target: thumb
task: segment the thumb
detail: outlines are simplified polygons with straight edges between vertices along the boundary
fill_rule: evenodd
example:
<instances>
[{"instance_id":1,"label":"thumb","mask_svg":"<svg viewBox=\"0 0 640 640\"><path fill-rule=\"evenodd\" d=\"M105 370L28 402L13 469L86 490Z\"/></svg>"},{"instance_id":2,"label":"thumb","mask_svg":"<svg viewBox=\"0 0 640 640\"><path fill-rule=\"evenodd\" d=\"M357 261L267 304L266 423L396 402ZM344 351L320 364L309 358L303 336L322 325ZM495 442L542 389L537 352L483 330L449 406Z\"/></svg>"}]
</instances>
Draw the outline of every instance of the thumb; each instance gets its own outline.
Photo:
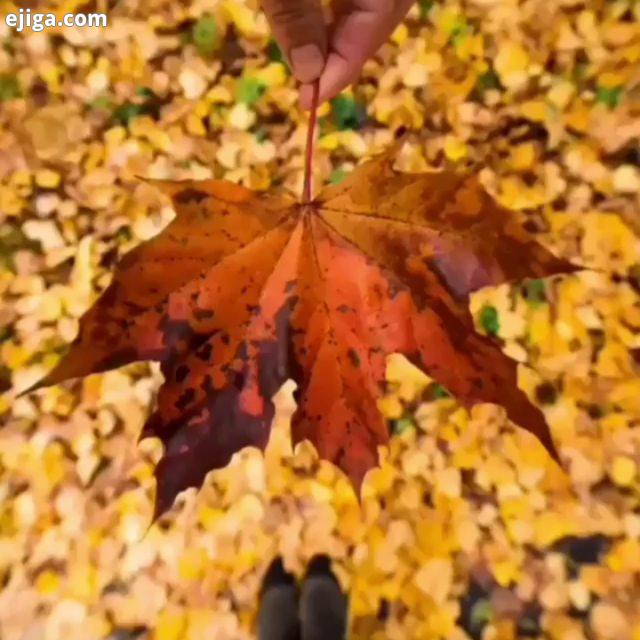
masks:
<instances>
[{"instance_id":1,"label":"thumb","mask_svg":"<svg viewBox=\"0 0 640 640\"><path fill-rule=\"evenodd\" d=\"M312 82L319 77L324 67L327 51L327 32L320 0L260 0L277 42L289 60L294 75L299 82L306 83Z\"/></svg>"}]
</instances>

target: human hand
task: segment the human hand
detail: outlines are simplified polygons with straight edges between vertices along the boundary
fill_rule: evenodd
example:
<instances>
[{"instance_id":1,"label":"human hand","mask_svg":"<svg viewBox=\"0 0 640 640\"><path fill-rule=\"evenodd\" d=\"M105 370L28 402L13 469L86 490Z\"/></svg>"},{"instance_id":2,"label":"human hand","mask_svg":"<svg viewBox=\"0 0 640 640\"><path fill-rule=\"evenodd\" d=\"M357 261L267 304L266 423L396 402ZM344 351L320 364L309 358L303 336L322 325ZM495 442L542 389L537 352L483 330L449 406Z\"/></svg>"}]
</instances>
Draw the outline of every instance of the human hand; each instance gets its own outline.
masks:
<instances>
[{"instance_id":1,"label":"human hand","mask_svg":"<svg viewBox=\"0 0 640 640\"><path fill-rule=\"evenodd\" d=\"M337 12L338 18L330 28L325 24L320 0L262 0L262 4L278 44L289 60L294 75L301 84L301 104L305 109L311 106L312 83L319 78L319 101L323 102L334 97L358 77L364 64L380 47L406 15L414 0L345 0Z\"/></svg>"}]
</instances>

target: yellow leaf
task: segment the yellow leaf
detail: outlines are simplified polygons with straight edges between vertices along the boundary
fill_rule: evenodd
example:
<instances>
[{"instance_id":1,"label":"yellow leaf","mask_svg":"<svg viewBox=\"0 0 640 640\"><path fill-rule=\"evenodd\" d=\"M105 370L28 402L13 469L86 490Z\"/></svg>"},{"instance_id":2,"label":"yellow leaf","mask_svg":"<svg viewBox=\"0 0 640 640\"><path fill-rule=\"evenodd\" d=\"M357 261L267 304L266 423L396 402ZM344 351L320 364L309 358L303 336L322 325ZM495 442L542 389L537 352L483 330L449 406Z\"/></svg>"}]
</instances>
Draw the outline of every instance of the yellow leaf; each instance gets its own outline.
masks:
<instances>
[{"instance_id":1,"label":"yellow leaf","mask_svg":"<svg viewBox=\"0 0 640 640\"><path fill-rule=\"evenodd\" d=\"M404 411L403 405L399 401L398 397L394 395L390 395L379 399L377 403L378 408L383 415L388 419L397 419L401 417Z\"/></svg>"},{"instance_id":2,"label":"yellow leaf","mask_svg":"<svg viewBox=\"0 0 640 640\"><path fill-rule=\"evenodd\" d=\"M257 35L258 31L256 20L256 13L251 10L247 5L233 0L224 0L223 7L229 18L243 36L253 36Z\"/></svg>"},{"instance_id":3,"label":"yellow leaf","mask_svg":"<svg viewBox=\"0 0 640 640\"><path fill-rule=\"evenodd\" d=\"M467 157L468 153L468 148L465 142L454 136L450 135L445 137L444 150L446 156L450 161L456 162Z\"/></svg>"},{"instance_id":4,"label":"yellow leaf","mask_svg":"<svg viewBox=\"0 0 640 640\"><path fill-rule=\"evenodd\" d=\"M45 570L38 575L35 586L39 594L46 597L55 594L60 589L60 575L49 570Z\"/></svg>"},{"instance_id":5,"label":"yellow leaf","mask_svg":"<svg viewBox=\"0 0 640 640\"><path fill-rule=\"evenodd\" d=\"M391 36L391 41L400 46L406 42L409 34L407 26L401 23L393 32Z\"/></svg>"},{"instance_id":6,"label":"yellow leaf","mask_svg":"<svg viewBox=\"0 0 640 640\"><path fill-rule=\"evenodd\" d=\"M502 84L509 89L516 90L523 87L526 83L529 76L528 69L531 61L528 52L518 43L506 40L501 43L496 57L494 61L494 67L499 77Z\"/></svg>"},{"instance_id":7,"label":"yellow leaf","mask_svg":"<svg viewBox=\"0 0 640 640\"><path fill-rule=\"evenodd\" d=\"M522 103L520 110L523 117L533 122L543 122L546 120L548 112L548 106L543 100L532 100Z\"/></svg>"},{"instance_id":8,"label":"yellow leaf","mask_svg":"<svg viewBox=\"0 0 640 640\"><path fill-rule=\"evenodd\" d=\"M519 171L525 171L529 169L533 166L536 159L536 152L535 145L530 142L526 142L513 147L511 151L511 163L514 170Z\"/></svg>"},{"instance_id":9,"label":"yellow leaf","mask_svg":"<svg viewBox=\"0 0 640 640\"><path fill-rule=\"evenodd\" d=\"M573 522L570 516L563 517L556 513L548 512L540 515L535 522L536 541L540 547L547 547L563 537L575 534L577 529L577 524Z\"/></svg>"},{"instance_id":10,"label":"yellow leaf","mask_svg":"<svg viewBox=\"0 0 640 640\"><path fill-rule=\"evenodd\" d=\"M274 62L269 64L265 67L254 72L251 76L265 85L269 87L277 87L284 86L287 81L287 75L284 64Z\"/></svg>"},{"instance_id":11,"label":"yellow leaf","mask_svg":"<svg viewBox=\"0 0 640 640\"><path fill-rule=\"evenodd\" d=\"M165 611L161 612L158 617L153 637L153 640L181 640L185 629L186 621L186 617L183 612L175 611Z\"/></svg>"},{"instance_id":12,"label":"yellow leaf","mask_svg":"<svg viewBox=\"0 0 640 640\"><path fill-rule=\"evenodd\" d=\"M507 587L512 582L518 580L520 573L520 569L517 563L512 559L504 559L491 564L491 570L497 582L503 587Z\"/></svg>"},{"instance_id":13,"label":"yellow leaf","mask_svg":"<svg viewBox=\"0 0 640 640\"><path fill-rule=\"evenodd\" d=\"M453 568L450 558L435 558L428 561L422 565L416 574L414 580L419 589L436 603L441 605L445 602L451 588L453 581Z\"/></svg>"},{"instance_id":14,"label":"yellow leaf","mask_svg":"<svg viewBox=\"0 0 640 640\"><path fill-rule=\"evenodd\" d=\"M633 460L624 456L617 456L613 461L611 472L611 476L613 480L618 486L627 487L632 484L636 476L637 469Z\"/></svg>"},{"instance_id":15,"label":"yellow leaf","mask_svg":"<svg viewBox=\"0 0 640 640\"><path fill-rule=\"evenodd\" d=\"M48 169L44 169L37 172L35 177L36 183L39 187L44 188L49 188L53 189L59 186L61 179L60 174L54 171Z\"/></svg>"}]
</instances>

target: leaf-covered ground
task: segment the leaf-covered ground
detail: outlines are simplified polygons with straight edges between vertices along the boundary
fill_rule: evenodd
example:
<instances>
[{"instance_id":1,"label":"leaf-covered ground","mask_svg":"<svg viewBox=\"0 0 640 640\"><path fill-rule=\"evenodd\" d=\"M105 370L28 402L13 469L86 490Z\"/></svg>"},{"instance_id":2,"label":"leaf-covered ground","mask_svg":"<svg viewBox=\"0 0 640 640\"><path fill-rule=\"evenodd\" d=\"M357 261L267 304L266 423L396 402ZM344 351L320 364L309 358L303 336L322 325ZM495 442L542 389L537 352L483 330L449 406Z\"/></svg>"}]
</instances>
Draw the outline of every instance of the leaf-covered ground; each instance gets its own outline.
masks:
<instances>
[{"instance_id":1,"label":"leaf-covered ground","mask_svg":"<svg viewBox=\"0 0 640 640\"><path fill-rule=\"evenodd\" d=\"M0 636L7 640L250 639L260 577L277 551L298 575L315 552L331 553L340 579L352 596L352 638L640 639L640 121L640 4L634 0L528 0L422 1L365 70L359 86L322 108L316 181L338 181L365 156L384 147L402 126L411 134L400 165L414 171L456 162L482 167L482 180L502 203L521 212L548 247L598 270L477 293L472 304L480 330L503 338L506 353L523 362L521 386L545 412L569 474L562 476L532 437L512 427L495 406L481 406L470 415L399 357L389 361L389 395L380 405L398 435L366 482L360 508L346 479L303 444L293 453L287 442L291 387L283 390L280 416L266 456L247 449L227 469L212 473L198 497L191 491L148 533L154 487L151 464L161 455L157 442L135 443L161 377L146 365L138 365L19 398L15 397L52 367L76 334L78 318L108 283L116 257L158 232L173 216L166 198L135 177L184 178L224 177L260 189L280 184L300 192L306 117L297 110L295 88L255 4L230 1L182 3L147 0L116 3L106 30L63 30L16 34L0 23L0 390ZM32 3L32 10L55 10L54 3Z\"/></svg>"}]
</instances>

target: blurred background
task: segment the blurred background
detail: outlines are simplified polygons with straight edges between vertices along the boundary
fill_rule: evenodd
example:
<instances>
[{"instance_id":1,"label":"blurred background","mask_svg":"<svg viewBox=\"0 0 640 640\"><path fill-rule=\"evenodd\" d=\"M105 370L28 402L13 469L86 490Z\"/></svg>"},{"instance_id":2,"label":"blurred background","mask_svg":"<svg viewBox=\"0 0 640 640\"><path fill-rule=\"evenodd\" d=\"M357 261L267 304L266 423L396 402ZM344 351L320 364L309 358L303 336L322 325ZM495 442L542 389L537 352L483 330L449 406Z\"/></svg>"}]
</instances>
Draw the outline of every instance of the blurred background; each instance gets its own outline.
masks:
<instances>
[{"instance_id":1,"label":"blurred background","mask_svg":"<svg viewBox=\"0 0 640 640\"><path fill-rule=\"evenodd\" d=\"M300 192L307 116L297 106L297 89L256 0L0 2L0 629L2 640L241 640L253 638L261 577L276 553L297 576L315 553L328 553L351 602L351 638L640 640L640 174L640 3L636 0L420 0L364 70L358 84L320 108L315 183L339 182L361 159L387 145L401 126L409 132L398 166L414 171L454 164L479 171L485 186L552 250L595 269L576 275L481 291L471 301L479 331L501 338L507 354L523 363L521 385L546 414L568 473L559 473L535 439L506 421L501 409L487 405L465 412L446 392L398 356L389 360L387 397L380 403L394 435L378 469L369 473L360 506L346 478L305 443L291 451L287 423L293 407L290 383L280 393L278 419L267 451L245 450L226 469L211 473L199 494L189 489L150 531L158 442L136 440L162 376L154 365L136 365L17 398L55 364L77 332L78 319L104 287L119 256L160 231L174 215L167 199L139 178L225 178L256 189L285 188ZM21 9L57 13L105 13L107 27L48 27L39 32L9 27L4 17Z\"/></svg>"}]
</instances>

